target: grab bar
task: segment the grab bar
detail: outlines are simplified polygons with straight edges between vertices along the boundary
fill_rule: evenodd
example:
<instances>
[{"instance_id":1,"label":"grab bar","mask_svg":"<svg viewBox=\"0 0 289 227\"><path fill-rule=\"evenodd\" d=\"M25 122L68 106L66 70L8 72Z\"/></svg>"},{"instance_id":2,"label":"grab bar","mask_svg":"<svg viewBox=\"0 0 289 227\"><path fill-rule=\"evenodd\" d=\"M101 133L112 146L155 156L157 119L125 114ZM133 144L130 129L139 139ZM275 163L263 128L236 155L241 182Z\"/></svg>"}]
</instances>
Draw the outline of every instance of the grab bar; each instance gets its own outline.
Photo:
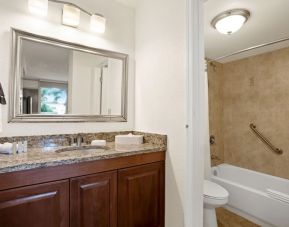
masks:
<instances>
[{"instance_id":1,"label":"grab bar","mask_svg":"<svg viewBox=\"0 0 289 227\"><path fill-rule=\"evenodd\" d=\"M271 142L260 133L257 129L256 124L255 126L252 122L250 125L250 127L252 130L262 142L266 145L275 153L279 155L283 154L283 150L280 149L275 147Z\"/></svg>"}]
</instances>

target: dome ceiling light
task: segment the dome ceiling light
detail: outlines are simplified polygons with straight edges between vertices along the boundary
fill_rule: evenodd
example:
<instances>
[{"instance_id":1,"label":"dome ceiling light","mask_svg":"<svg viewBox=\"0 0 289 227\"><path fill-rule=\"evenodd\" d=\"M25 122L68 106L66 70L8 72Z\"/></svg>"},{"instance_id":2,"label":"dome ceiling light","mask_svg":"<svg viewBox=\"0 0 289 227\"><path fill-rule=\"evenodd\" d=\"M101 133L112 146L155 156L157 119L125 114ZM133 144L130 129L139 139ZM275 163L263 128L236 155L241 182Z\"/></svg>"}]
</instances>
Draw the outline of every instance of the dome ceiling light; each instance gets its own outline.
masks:
<instances>
[{"instance_id":1,"label":"dome ceiling light","mask_svg":"<svg viewBox=\"0 0 289 227\"><path fill-rule=\"evenodd\" d=\"M211 25L220 33L229 35L236 32L241 29L241 28L248 20L250 16L251 15L249 11L245 9L233 9L224 12L218 15L212 20Z\"/></svg>"}]
</instances>

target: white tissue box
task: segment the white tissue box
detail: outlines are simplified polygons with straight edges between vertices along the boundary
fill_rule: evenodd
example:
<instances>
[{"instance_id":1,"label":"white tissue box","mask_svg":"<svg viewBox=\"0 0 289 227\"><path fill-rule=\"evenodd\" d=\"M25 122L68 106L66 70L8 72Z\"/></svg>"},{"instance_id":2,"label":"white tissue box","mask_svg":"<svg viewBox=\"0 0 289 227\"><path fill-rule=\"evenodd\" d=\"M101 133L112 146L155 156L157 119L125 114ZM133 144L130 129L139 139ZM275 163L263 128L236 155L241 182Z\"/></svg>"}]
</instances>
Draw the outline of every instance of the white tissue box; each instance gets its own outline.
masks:
<instances>
[{"instance_id":1,"label":"white tissue box","mask_svg":"<svg viewBox=\"0 0 289 227\"><path fill-rule=\"evenodd\" d=\"M128 135L119 135L115 136L115 144L132 145L138 145L143 143L143 135L134 135L130 134Z\"/></svg>"}]
</instances>

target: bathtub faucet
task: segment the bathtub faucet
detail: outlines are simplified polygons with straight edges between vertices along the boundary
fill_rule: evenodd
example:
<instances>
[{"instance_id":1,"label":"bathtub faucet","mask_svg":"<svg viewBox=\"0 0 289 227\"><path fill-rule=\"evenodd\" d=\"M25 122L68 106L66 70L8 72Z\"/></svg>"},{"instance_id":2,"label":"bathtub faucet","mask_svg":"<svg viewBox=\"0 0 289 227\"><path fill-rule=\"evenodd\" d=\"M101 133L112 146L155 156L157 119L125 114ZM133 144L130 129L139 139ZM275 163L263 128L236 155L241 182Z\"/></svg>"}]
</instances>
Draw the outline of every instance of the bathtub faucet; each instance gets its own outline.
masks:
<instances>
[{"instance_id":1,"label":"bathtub faucet","mask_svg":"<svg viewBox=\"0 0 289 227\"><path fill-rule=\"evenodd\" d=\"M221 159L216 155L212 154L211 157L212 160L216 160L221 161Z\"/></svg>"}]
</instances>

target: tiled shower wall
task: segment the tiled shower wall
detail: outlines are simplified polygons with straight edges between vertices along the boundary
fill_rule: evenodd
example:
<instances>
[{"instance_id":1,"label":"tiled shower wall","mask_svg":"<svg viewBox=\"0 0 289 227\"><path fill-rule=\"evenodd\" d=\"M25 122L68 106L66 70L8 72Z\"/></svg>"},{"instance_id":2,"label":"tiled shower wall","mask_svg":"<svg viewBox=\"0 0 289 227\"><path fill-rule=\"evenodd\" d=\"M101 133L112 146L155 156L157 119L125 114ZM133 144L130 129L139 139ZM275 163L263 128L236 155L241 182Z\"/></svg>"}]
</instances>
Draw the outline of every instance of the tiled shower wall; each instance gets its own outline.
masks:
<instances>
[{"instance_id":1,"label":"tiled shower wall","mask_svg":"<svg viewBox=\"0 0 289 227\"><path fill-rule=\"evenodd\" d=\"M220 159L226 163L289 179L289 172L287 167L289 162L289 141L288 137L289 133L289 48L279 50L224 64L215 63L208 66L210 110L210 133L216 136L216 144L210 147L212 154L216 154ZM259 140L252 132L248 125L253 122L257 127L275 146L284 150L284 154L280 156L274 153Z\"/></svg>"},{"instance_id":2,"label":"tiled shower wall","mask_svg":"<svg viewBox=\"0 0 289 227\"><path fill-rule=\"evenodd\" d=\"M211 147L211 157L212 165L214 166L224 162L224 143L222 130L223 108L222 96L223 97L222 83L223 65L219 63L214 63L207 66L208 77L209 93L209 115L210 135L215 136L215 143Z\"/></svg>"}]
</instances>

